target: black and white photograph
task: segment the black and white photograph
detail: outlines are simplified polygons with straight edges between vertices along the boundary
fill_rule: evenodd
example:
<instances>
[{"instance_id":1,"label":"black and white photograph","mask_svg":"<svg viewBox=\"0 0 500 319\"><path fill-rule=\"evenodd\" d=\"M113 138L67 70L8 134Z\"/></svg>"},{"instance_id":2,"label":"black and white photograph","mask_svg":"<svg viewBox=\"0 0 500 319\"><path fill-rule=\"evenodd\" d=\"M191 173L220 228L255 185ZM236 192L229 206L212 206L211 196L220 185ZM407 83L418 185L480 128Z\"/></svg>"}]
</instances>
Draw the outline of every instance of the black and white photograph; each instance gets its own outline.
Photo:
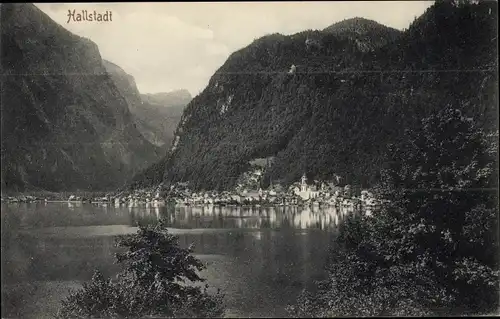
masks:
<instances>
[{"instance_id":1,"label":"black and white photograph","mask_svg":"<svg viewBox=\"0 0 500 319\"><path fill-rule=\"evenodd\" d=\"M498 2L494 0L439 0L431 1L337 1L0 3L1 233L1 319L88 318L263 318L500 316L498 37Z\"/></svg>"}]
</instances>

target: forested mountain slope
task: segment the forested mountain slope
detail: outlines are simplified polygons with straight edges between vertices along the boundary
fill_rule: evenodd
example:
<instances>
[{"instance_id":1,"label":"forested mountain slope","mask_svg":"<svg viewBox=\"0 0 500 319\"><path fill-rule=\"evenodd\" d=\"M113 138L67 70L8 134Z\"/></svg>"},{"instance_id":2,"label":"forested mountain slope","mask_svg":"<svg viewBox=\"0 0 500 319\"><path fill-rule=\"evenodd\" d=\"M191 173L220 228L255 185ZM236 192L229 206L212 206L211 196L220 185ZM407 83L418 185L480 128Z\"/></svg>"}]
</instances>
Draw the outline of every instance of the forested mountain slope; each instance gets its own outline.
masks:
<instances>
[{"instance_id":1,"label":"forested mountain slope","mask_svg":"<svg viewBox=\"0 0 500 319\"><path fill-rule=\"evenodd\" d=\"M322 31L306 31L290 36L274 34L263 37L231 55L210 80L206 89L187 106L177 130L170 154L163 160L136 177L132 187L164 182L190 181L195 188L226 189L233 187L238 176L250 167L248 163L252 159L274 156L273 165L266 172L266 179L280 180L286 184L296 180L306 171L309 177L331 179L334 174L342 176L345 182L369 186L375 182L388 144L397 141L405 130L419 125L419 120L444 108L460 108L471 120L479 122L485 129L493 129L496 124L497 38L497 2L455 5L445 2L436 2L402 34L389 28L383 29L378 23L359 23L359 19L340 22L350 32L332 32L336 24ZM377 31L371 33L386 36L383 40L370 40L371 34L363 39L375 27Z\"/></svg>"}]
</instances>

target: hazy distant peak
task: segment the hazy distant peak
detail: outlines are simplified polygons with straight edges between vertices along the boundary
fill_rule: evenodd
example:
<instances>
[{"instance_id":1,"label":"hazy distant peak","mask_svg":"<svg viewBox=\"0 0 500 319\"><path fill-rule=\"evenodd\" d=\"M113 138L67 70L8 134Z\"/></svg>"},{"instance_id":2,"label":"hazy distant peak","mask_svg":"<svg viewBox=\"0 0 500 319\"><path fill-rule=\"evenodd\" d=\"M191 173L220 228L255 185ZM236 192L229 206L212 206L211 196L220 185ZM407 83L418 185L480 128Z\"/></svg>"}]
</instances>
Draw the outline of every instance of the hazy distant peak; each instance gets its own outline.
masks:
<instances>
[{"instance_id":1,"label":"hazy distant peak","mask_svg":"<svg viewBox=\"0 0 500 319\"><path fill-rule=\"evenodd\" d=\"M184 106L191 101L192 97L190 93L187 89L179 89L174 91L153 93L141 94L143 101L154 104L166 106L175 106L180 105Z\"/></svg>"},{"instance_id":2,"label":"hazy distant peak","mask_svg":"<svg viewBox=\"0 0 500 319\"><path fill-rule=\"evenodd\" d=\"M149 93L145 95L152 96L162 97L173 96L181 96L189 98L191 98L191 96L190 92L186 89L177 89L179 90L174 90L167 92L165 92Z\"/></svg>"}]
</instances>

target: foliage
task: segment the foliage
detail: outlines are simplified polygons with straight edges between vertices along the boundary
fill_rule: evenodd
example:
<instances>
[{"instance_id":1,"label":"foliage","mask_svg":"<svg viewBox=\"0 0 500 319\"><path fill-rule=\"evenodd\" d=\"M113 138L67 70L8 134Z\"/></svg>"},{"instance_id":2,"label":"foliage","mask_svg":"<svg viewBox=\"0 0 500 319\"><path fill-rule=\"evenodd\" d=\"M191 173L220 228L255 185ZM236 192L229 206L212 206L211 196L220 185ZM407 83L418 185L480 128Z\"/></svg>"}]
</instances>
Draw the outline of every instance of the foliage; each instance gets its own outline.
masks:
<instances>
[{"instance_id":1,"label":"foliage","mask_svg":"<svg viewBox=\"0 0 500 319\"><path fill-rule=\"evenodd\" d=\"M324 31L335 35L353 38L357 40L358 47L363 50L373 50L397 39L401 35L401 31L391 28L389 28L374 21L362 18L353 18L338 22L324 29Z\"/></svg>"},{"instance_id":2,"label":"foliage","mask_svg":"<svg viewBox=\"0 0 500 319\"><path fill-rule=\"evenodd\" d=\"M166 158L163 158L158 161L150 166L142 170L132 177L132 181L120 189L140 189L148 187L155 187L159 185L163 181L163 177L167 160Z\"/></svg>"},{"instance_id":3,"label":"foliage","mask_svg":"<svg viewBox=\"0 0 500 319\"><path fill-rule=\"evenodd\" d=\"M177 236L168 233L164 224L161 220L158 225L140 226L137 234L120 236L117 242L119 247L127 248L126 252L116 253L117 263L123 265L123 269L117 276L115 280L106 279L100 272L96 271L90 282L84 284L82 289L73 293L64 301L59 313L59 318L135 318L156 316L167 317L221 317L224 311L223 302L223 295L218 291L214 296L208 292L208 285L200 286L205 280L197 274L206 267L192 255L192 247L185 249L179 247Z\"/></svg>"},{"instance_id":4,"label":"foliage","mask_svg":"<svg viewBox=\"0 0 500 319\"><path fill-rule=\"evenodd\" d=\"M405 129L417 128L422 118L436 113L445 105L452 104L487 130L496 126L496 70L497 2L491 2L456 7L445 3L437 3L431 7L404 32L395 37L390 29L365 23L359 19L344 21L335 26L347 32L307 31L288 36L269 35L232 54L222 67L211 78L206 89L187 106L176 133L180 138L177 149L165 160L165 174L159 173L165 184L191 180L194 189L232 189L243 172L249 170L248 162L256 158L274 156L273 166L265 172L264 180L282 180L285 187L299 179L305 171L313 179L331 179L336 174L342 176L346 184L368 187L377 183L387 144L400 142ZM310 50L306 44L309 38L320 44L315 50ZM375 35L359 38L356 34L368 30L376 31ZM359 48L359 41L374 47L368 51ZM292 64L298 68L294 75L287 73ZM219 112L223 106L228 106L224 113ZM386 43L378 47L374 43ZM387 37L378 40L373 37Z\"/></svg>"},{"instance_id":5,"label":"foliage","mask_svg":"<svg viewBox=\"0 0 500 319\"><path fill-rule=\"evenodd\" d=\"M363 216L350 217L342 227L327 267L330 278L318 284L316 293L304 292L289 310L294 316L351 316L465 314L491 313L498 309L498 250L498 206L496 194L498 187L496 164L498 141L491 141L456 109L446 109L424 120L421 126L412 131L407 131L404 142L390 148L389 155L392 159L384 169L378 195L389 201L382 210L371 217Z\"/></svg>"}]
</instances>

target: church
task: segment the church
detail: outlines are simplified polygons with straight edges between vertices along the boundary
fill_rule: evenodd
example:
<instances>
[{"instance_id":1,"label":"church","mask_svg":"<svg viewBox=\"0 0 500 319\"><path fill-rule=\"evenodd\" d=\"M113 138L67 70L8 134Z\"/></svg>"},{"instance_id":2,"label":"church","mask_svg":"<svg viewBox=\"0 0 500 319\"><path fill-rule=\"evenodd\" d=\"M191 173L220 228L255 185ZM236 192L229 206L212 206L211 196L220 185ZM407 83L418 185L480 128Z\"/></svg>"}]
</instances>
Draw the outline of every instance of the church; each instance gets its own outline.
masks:
<instances>
[{"instance_id":1,"label":"church","mask_svg":"<svg viewBox=\"0 0 500 319\"><path fill-rule=\"evenodd\" d=\"M305 174L302 175L300 187L295 187L294 191L295 195L299 196L304 200L309 200L318 197L319 193L317 190L315 186L309 186L307 183L307 179Z\"/></svg>"}]
</instances>

